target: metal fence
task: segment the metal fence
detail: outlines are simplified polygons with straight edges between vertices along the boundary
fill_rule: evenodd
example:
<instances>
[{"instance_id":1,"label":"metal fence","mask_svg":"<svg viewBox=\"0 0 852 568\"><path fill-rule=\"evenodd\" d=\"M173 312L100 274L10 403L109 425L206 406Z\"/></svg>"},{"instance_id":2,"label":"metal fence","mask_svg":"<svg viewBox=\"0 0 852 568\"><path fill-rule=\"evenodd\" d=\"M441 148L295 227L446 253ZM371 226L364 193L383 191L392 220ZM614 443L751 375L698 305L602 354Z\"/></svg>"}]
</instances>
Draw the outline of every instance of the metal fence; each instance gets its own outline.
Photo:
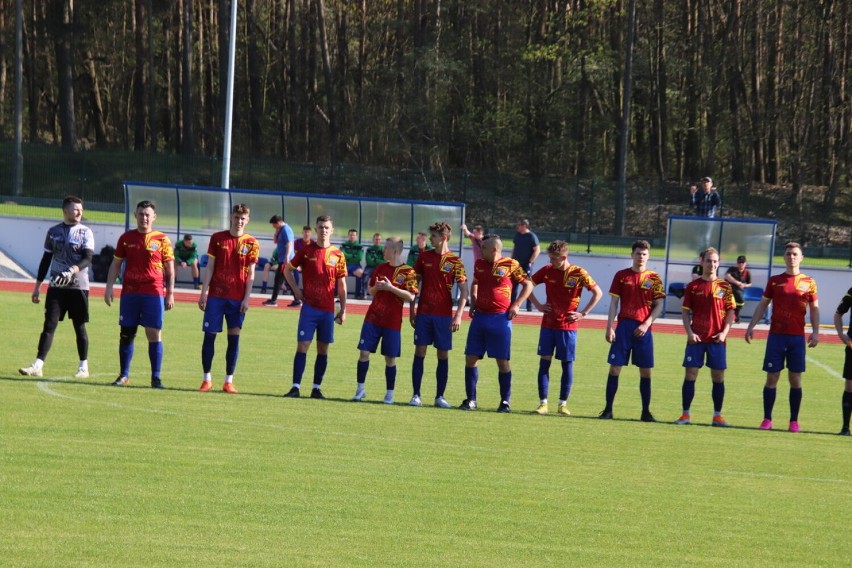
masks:
<instances>
[{"instance_id":1,"label":"metal fence","mask_svg":"<svg viewBox=\"0 0 852 568\"><path fill-rule=\"evenodd\" d=\"M386 168L341 164L333 166L234 156L231 163L231 187L344 196L455 202L465 202L468 223L480 223L503 234L512 231L517 218L528 218L534 230L547 238L562 238L572 243L572 249L597 253L623 250L635 236L645 238L658 245L664 242L668 216L689 214L688 188L680 184L631 182L626 189L626 216L624 237L615 235L616 186L612 181L561 176L534 177L493 172L390 170ZM88 211L119 212L124 210L122 182L130 179L155 183L212 186L220 186L221 162L215 157L187 157L170 154L113 150L83 150L71 153L52 145L25 144L23 195L13 195L14 160L12 143L0 141L0 213L8 214L10 203L15 203L15 214L37 214L39 206L56 206L64 195L77 194L84 199ZM819 190L804 191L800 203L793 205L775 188L761 188L746 184L734 186L720 185L724 216L775 219L779 224L779 242L798 240L806 244L806 256L847 261L852 268L852 192L842 193L831 211L824 207Z\"/></svg>"}]
</instances>

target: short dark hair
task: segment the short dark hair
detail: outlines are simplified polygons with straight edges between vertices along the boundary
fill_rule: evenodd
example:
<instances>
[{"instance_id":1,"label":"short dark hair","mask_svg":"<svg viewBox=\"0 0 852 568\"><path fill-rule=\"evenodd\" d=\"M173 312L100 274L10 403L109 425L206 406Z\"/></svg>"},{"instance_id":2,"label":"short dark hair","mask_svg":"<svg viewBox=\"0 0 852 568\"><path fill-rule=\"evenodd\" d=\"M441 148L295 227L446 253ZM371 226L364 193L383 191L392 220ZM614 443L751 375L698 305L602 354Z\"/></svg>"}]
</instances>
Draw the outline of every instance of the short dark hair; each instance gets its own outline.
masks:
<instances>
[{"instance_id":1,"label":"short dark hair","mask_svg":"<svg viewBox=\"0 0 852 568\"><path fill-rule=\"evenodd\" d=\"M188 233L184 235L183 240L187 241L193 239L193 235Z\"/></svg>"},{"instance_id":2,"label":"short dark hair","mask_svg":"<svg viewBox=\"0 0 852 568\"><path fill-rule=\"evenodd\" d=\"M319 224L319 223L328 221L329 222L333 222L332 216L328 215L321 215L316 218L316 223Z\"/></svg>"},{"instance_id":3,"label":"short dark hair","mask_svg":"<svg viewBox=\"0 0 852 568\"><path fill-rule=\"evenodd\" d=\"M348 231L348 233L358 233L358 230L354 228L350 228Z\"/></svg>"},{"instance_id":4,"label":"short dark hair","mask_svg":"<svg viewBox=\"0 0 852 568\"><path fill-rule=\"evenodd\" d=\"M569 250L569 246L567 242L560 240L554 240L548 247L547 252L553 254L567 255Z\"/></svg>"},{"instance_id":5,"label":"short dark hair","mask_svg":"<svg viewBox=\"0 0 852 568\"><path fill-rule=\"evenodd\" d=\"M644 250L650 250L651 246L647 240L638 240L633 242L631 249L631 252L633 252L637 249Z\"/></svg>"},{"instance_id":6,"label":"short dark hair","mask_svg":"<svg viewBox=\"0 0 852 568\"><path fill-rule=\"evenodd\" d=\"M803 249L801 245L797 242L792 241L785 244L785 252L787 249L794 248L798 248L803 254Z\"/></svg>"},{"instance_id":7,"label":"short dark hair","mask_svg":"<svg viewBox=\"0 0 852 568\"><path fill-rule=\"evenodd\" d=\"M76 196L72 195L67 195L63 200L62 205L62 209L64 209L70 204L82 204L83 203L82 199Z\"/></svg>"},{"instance_id":8,"label":"short dark hair","mask_svg":"<svg viewBox=\"0 0 852 568\"><path fill-rule=\"evenodd\" d=\"M285 221L281 215L275 214L277 215L274 215L270 218L269 223L272 224L281 222Z\"/></svg>"},{"instance_id":9,"label":"short dark hair","mask_svg":"<svg viewBox=\"0 0 852 568\"><path fill-rule=\"evenodd\" d=\"M305 230L312 230L312 227L308 225L304 225L302 228L303 232Z\"/></svg>"},{"instance_id":10,"label":"short dark hair","mask_svg":"<svg viewBox=\"0 0 852 568\"><path fill-rule=\"evenodd\" d=\"M234 205L232 209L232 214L244 215L250 215L250 209L247 205L243 203L239 203Z\"/></svg>"},{"instance_id":11,"label":"short dark hair","mask_svg":"<svg viewBox=\"0 0 852 568\"><path fill-rule=\"evenodd\" d=\"M430 233L438 233L443 236L447 236L451 235L452 231L451 227L447 222L440 221L430 225L429 230Z\"/></svg>"},{"instance_id":12,"label":"short dark hair","mask_svg":"<svg viewBox=\"0 0 852 568\"><path fill-rule=\"evenodd\" d=\"M136 209L142 208L142 209L146 208L150 208L156 211L156 206L154 202L149 200L145 200L138 202L136 206Z\"/></svg>"}]
</instances>

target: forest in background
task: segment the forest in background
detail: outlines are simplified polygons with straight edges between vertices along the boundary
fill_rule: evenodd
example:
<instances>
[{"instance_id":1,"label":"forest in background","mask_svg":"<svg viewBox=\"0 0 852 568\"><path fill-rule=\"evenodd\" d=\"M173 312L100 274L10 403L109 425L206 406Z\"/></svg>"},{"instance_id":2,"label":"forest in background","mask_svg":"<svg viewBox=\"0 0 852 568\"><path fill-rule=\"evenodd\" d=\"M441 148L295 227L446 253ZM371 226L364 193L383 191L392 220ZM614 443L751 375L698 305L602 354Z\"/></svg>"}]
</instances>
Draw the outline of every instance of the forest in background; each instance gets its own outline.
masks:
<instances>
[{"instance_id":1,"label":"forest in background","mask_svg":"<svg viewBox=\"0 0 852 568\"><path fill-rule=\"evenodd\" d=\"M449 170L494 171L531 177L616 178L627 33L627 0L263 0L244 0L238 4L234 153L308 163L377 166L438 176ZM849 1L636 0L636 28L633 53L628 172L631 178L656 183L697 179L706 174L732 185L777 187L792 210L802 203L805 188L815 188L829 223L840 195L850 192L852 165L850 144L852 12ZM81 149L118 149L205 156L221 153L230 2L207 0L28 0L23 2L23 133L25 142L58 145L71 152ZM14 130L14 0L0 0L0 137L9 140Z\"/></svg>"}]
</instances>

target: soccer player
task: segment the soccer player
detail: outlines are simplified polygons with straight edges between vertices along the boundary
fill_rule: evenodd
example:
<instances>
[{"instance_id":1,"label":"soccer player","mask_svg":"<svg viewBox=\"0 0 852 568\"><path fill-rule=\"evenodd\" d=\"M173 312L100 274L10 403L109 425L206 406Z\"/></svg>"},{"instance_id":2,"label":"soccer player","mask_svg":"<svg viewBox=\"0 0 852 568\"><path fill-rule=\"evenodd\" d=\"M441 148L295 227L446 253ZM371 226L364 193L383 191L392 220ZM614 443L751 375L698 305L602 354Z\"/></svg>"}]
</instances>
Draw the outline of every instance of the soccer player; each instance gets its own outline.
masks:
<instances>
[{"instance_id":1,"label":"soccer player","mask_svg":"<svg viewBox=\"0 0 852 568\"><path fill-rule=\"evenodd\" d=\"M370 354L376 352L380 340L382 342L381 353L385 358L386 393L384 403L393 405L396 374L396 359L401 354L401 326L404 303L413 301L417 293L417 276L412 267L404 264L401 258L404 246L403 241L397 237L389 237L382 251L385 262L377 266L373 272L369 284L369 292L373 299L364 320L358 347L360 352L357 368L357 386L353 401L362 401L366 398L365 382L369 367Z\"/></svg>"},{"instance_id":2,"label":"soccer player","mask_svg":"<svg viewBox=\"0 0 852 568\"><path fill-rule=\"evenodd\" d=\"M151 388L164 388L161 379L161 370L163 355L162 332L165 310L171 310L174 304L175 257L171 242L167 235L152 228L157 216L155 204L146 200L138 203L134 214L137 224L136 229L126 232L120 236L108 274L104 297L107 306L111 306L114 299L114 284L124 263L119 321L120 329L119 352L120 373L113 386L129 385L130 367L134 352L134 342L139 324L144 327L148 344L148 351L151 369Z\"/></svg>"},{"instance_id":3,"label":"soccer player","mask_svg":"<svg viewBox=\"0 0 852 568\"><path fill-rule=\"evenodd\" d=\"M182 241L177 244L174 248L175 261L182 267L190 266L193 279L193 284L196 289L200 289L200 275L199 260L197 250L197 246L193 241L193 236L190 234L185 234Z\"/></svg>"},{"instance_id":4,"label":"soccer player","mask_svg":"<svg viewBox=\"0 0 852 568\"><path fill-rule=\"evenodd\" d=\"M776 398L778 381L786 363L790 388L789 394L790 420L788 428L789 432L799 432L798 416L802 398L802 374L805 370L805 313L809 310L812 332L807 342L808 347L816 347L819 341L819 312L817 286L813 279L800 272L800 264L803 258L802 248L797 242L790 242L785 245L785 272L770 277L765 290L745 333L745 340L751 344L755 325L760 322L771 301L773 308L770 321L770 328L765 350L763 369L767 374L766 382L763 390L764 418L760 425L761 430L772 430L772 412Z\"/></svg>"},{"instance_id":5,"label":"soccer player","mask_svg":"<svg viewBox=\"0 0 852 568\"><path fill-rule=\"evenodd\" d=\"M345 322L347 293L346 282L347 270L345 257L342 251L330 243L333 230L333 222L330 216L324 215L316 218L317 241L304 245L284 269L285 279L294 291L294 297L302 302L297 331L297 348L293 363L293 385L284 397L299 398L302 379L306 365L307 352L316 332L317 342L317 354L314 367L314 381L310 398L321 399L325 398L320 388L327 368L329 346L334 340L334 323L341 325ZM303 289L296 288L293 272L298 269L302 270ZM334 314L336 290L340 306L338 313Z\"/></svg>"},{"instance_id":6,"label":"soccer player","mask_svg":"<svg viewBox=\"0 0 852 568\"><path fill-rule=\"evenodd\" d=\"M239 340L252 289L256 263L259 258L259 243L254 237L246 233L245 229L250 220L250 208L242 203L233 206L230 218L230 229L212 234L208 248L208 262L202 283L202 288L198 303L199 307L204 313L203 326L204 336L201 356L202 360L203 378L199 391L206 392L212 389L211 369L215 352L216 337L223 329L223 318L227 325L226 374L222 390L233 395L239 391L232 385L239 354Z\"/></svg>"},{"instance_id":7,"label":"soccer player","mask_svg":"<svg viewBox=\"0 0 852 568\"><path fill-rule=\"evenodd\" d=\"M429 227L429 239L434 248L422 250L414 267L418 277L419 296L411 306L410 322L414 330L415 353L412 365L412 377L413 395L409 404L413 406L422 406L421 389L426 352L429 345L434 345L437 350L436 388L435 406L441 408L452 408L444 397L448 379L448 362L449 352L452 348L452 334L460 328L462 315L468 298L467 276L461 259L448 248L452 228L445 222L437 222ZM460 300L454 316L452 310L453 306L452 291L454 283L459 285Z\"/></svg>"},{"instance_id":8,"label":"soccer player","mask_svg":"<svg viewBox=\"0 0 852 568\"><path fill-rule=\"evenodd\" d=\"M372 237L372 244L365 249L365 267L361 278L362 282L362 291L368 286L375 268L385 261L383 253L382 237L380 233L375 233Z\"/></svg>"},{"instance_id":9,"label":"soccer player","mask_svg":"<svg viewBox=\"0 0 852 568\"><path fill-rule=\"evenodd\" d=\"M815 279L800 272L799 267L804 257L800 243L788 242L784 248L784 262L786 269L783 273L771 276L746 330L745 339L749 344L754 336L754 327L761 319L772 301L772 314L769 321L769 336L766 340L766 352L763 359L763 369L766 373L766 383L763 388L763 420L760 424L760 430L772 430L772 409L775 405L778 381L786 363L787 377L790 382L790 432L799 432L799 410L802 404L802 375L805 371L805 312L810 310L812 334L808 339L807 347L816 347L819 342L819 300Z\"/></svg>"},{"instance_id":10,"label":"soccer player","mask_svg":"<svg viewBox=\"0 0 852 568\"><path fill-rule=\"evenodd\" d=\"M834 315L834 323L838 336L845 345L845 360L843 374L845 381L845 389L842 396L842 414L843 426L838 435L850 436L850 416L852 413L852 337L850 337L849 328L845 334L843 331L842 316L852 308L852 289L851 287L841 301Z\"/></svg>"},{"instance_id":11,"label":"soccer player","mask_svg":"<svg viewBox=\"0 0 852 568\"><path fill-rule=\"evenodd\" d=\"M651 393L651 370L654 364L652 324L662 313L665 294L661 279L656 272L646 269L650 248L648 241L641 240L633 242L631 257L633 266L615 273L610 289L611 301L606 330L606 341L611 344L608 357L610 365L606 389L606 405L598 418L613 419L613 404L618 388L619 377L622 367L630 362L639 367L642 408L640 420L644 422L657 422L650 411ZM613 326L617 314L618 318L617 328Z\"/></svg>"},{"instance_id":12,"label":"soccer player","mask_svg":"<svg viewBox=\"0 0 852 568\"><path fill-rule=\"evenodd\" d=\"M731 284L736 306L734 323L739 323L739 314L744 304L744 298L743 289L753 286L750 271L746 268L747 264L747 260L746 256L742 255L737 258L737 265L729 268L725 275L725 280Z\"/></svg>"},{"instance_id":13,"label":"soccer player","mask_svg":"<svg viewBox=\"0 0 852 568\"><path fill-rule=\"evenodd\" d=\"M363 249L358 237L358 231L353 228L348 231L347 241L342 243L340 249L345 256L348 275L355 277L355 299L363 299L363 286L361 278L363 274L362 262L363 260Z\"/></svg>"},{"instance_id":14,"label":"soccer player","mask_svg":"<svg viewBox=\"0 0 852 568\"><path fill-rule=\"evenodd\" d=\"M475 262L472 283L470 287L472 323L469 328L466 346L465 384L466 398L459 407L464 410L475 410L477 406L478 363L486 354L497 361L500 401L497 409L498 413L510 413L510 404L512 375L510 363L512 328L512 320L518 313L519 307L530 295L534 286L516 259L502 256L502 241L498 235L486 235L482 244L482 258ZM521 291L514 301L509 299L514 285L521 285Z\"/></svg>"},{"instance_id":15,"label":"soccer player","mask_svg":"<svg viewBox=\"0 0 852 568\"><path fill-rule=\"evenodd\" d=\"M724 377L726 366L726 339L733 321L735 312L735 304L730 284L717 276L719 265L719 255L717 250L711 247L702 252L702 273L700 278L689 283L685 289L682 310L682 322L688 339L683 363L685 374L682 390L683 413L674 423L683 425L691 424L690 408L695 395L695 384L699 370L706 362L711 371L712 389L712 397L714 408L712 426L719 427L730 426L721 415L725 392Z\"/></svg>"},{"instance_id":16,"label":"soccer player","mask_svg":"<svg viewBox=\"0 0 852 568\"><path fill-rule=\"evenodd\" d=\"M290 226L286 223L281 215L273 215L269 221L274 230L273 240L276 245L277 257L281 264L275 272L273 288L272 294L270 299L263 302L263 306L277 306L277 299L284 281L283 271L281 266L293 258L294 252L294 234ZM266 285L265 278L262 287Z\"/></svg>"},{"instance_id":17,"label":"soccer player","mask_svg":"<svg viewBox=\"0 0 852 568\"><path fill-rule=\"evenodd\" d=\"M36 359L30 366L18 369L21 375L42 377L44 362L52 344L55 331L59 323L67 314L73 323L79 360L79 366L73 378L80 379L88 378L88 337L86 327L89 317L88 299L89 291L88 268L94 255L94 239L92 230L81 223L83 212L83 202L78 196L68 196L62 201L63 222L48 229L44 243L44 252L38 270L35 286L31 296L32 303L40 304L40 286L49 275L49 287L46 295L44 324L39 339Z\"/></svg>"},{"instance_id":18,"label":"soccer player","mask_svg":"<svg viewBox=\"0 0 852 568\"><path fill-rule=\"evenodd\" d=\"M569 244L557 239L551 243L546 251L551 263L539 270L531 277L534 285L545 284L546 303L542 304L533 293L530 297L531 302L543 313L538 346L538 354L540 358L538 374L538 388L540 403L535 412L541 415L548 413L549 374L554 352L562 367L558 412L561 415L570 415L567 403L573 383L578 324L599 302L603 294L599 286L586 270L568 261ZM582 310L578 310L582 292L584 288L593 294Z\"/></svg>"}]
</instances>

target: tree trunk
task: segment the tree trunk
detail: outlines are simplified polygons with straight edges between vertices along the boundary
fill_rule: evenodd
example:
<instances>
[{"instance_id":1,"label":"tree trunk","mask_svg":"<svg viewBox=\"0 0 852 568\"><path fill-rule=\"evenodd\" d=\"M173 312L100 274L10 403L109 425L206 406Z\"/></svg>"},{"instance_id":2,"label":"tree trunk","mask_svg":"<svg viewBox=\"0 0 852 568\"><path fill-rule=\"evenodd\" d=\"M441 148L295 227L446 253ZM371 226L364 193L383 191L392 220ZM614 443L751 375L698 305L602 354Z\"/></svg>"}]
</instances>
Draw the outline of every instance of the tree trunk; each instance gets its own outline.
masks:
<instances>
[{"instance_id":1,"label":"tree trunk","mask_svg":"<svg viewBox=\"0 0 852 568\"><path fill-rule=\"evenodd\" d=\"M75 106L74 101L74 80L75 76L73 51L74 47L74 21L73 0L52 0L53 14L55 18L56 32L54 43L56 58L58 85L58 95L59 123L62 147L66 150L72 151L76 149L77 143Z\"/></svg>"},{"instance_id":2,"label":"tree trunk","mask_svg":"<svg viewBox=\"0 0 852 568\"><path fill-rule=\"evenodd\" d=\"M146 107L147 103L146 96L146 79L145 66L147 61L145 25L147 18L144 0L134 0L134 9L133 28L135 51L135 63L133 79L134 136L134 150L141 151L145 149L146 143Z\"/></svg>"},{"instance_id":3,"label":"tree trunk","mask_svg":"<svg viewBox=\"0 0 852 568\"><path fill-rule=\"evenodd\" d=\"M183 16L183 62L181 82L182 89L181 93L182 115L183 119L181 145L181 155L190 156L194 154L194 142L193 121L194 113L192 93L193 23L193 0L183 0L184 9Z\"/></svg>"},{"instance_id":4,"label":"tree trunk","mask_svg":"<svg viewBox=\"0 0 852 568\"><path fill-rule=\"evenodd\" d=\"M258 25L256 14L255 0L246 0L245 4L246 20L246 29L245 38L247 45L247 57L249 98L249 127L250 141L252 154L259 153L263 147L262 124L263 108L262 65L261 58L256 40Z\"/></svg>"},{"instance_id":5,"label":"tree trunk","mask_svg":"<svg viewBox=\"0 0 852 568\"><path fill-rule=\"evenodd\" d=\"M92 51L89 48L86 52L86 66L90 92L92 119L95 128L96 146L102 149L108 146L108 135L107 135L99 83Z\"/></svg>"},{"instance_id":6,"label":"tree trunk","mask_svg":"<svg viewBox=\"0 0 852 568\"><path fill-rule=\"evenodd\" d=\"M335 84L331 66L325 18L325 9L324 0L316 0L317 25L320 37L320 43L322 66L325 85L326 113L329 135L328 149L329 153L329 162L332 166L336 166L339 160L338 147L338 134L337 115L335 105Z\"/></svg>"}]
</instances>

